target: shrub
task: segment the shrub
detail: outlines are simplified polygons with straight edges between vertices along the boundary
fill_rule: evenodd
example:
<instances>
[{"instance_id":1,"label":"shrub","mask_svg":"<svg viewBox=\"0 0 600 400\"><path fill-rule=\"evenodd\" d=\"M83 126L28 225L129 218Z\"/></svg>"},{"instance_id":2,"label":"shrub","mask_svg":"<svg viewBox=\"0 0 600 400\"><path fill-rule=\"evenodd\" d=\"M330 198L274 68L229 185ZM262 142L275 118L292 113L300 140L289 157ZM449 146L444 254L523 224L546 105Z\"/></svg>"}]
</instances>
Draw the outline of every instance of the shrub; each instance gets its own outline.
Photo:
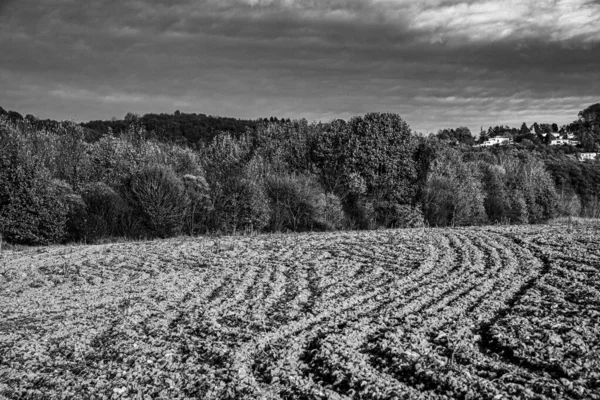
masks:
<instances>
[{"instance_id":1,"label":"shrub","mask_svg":"<svg viewBox=\"0 0 600 400\"><path fill-rule=\"evenodd\" d=\"M508 219L511 223L522 224L527 224L529 220L529 211L526 199L521 191L517 189L510 192L508 196L510 205L508 213Z\"/></svg>"},{"instance_id":2,"label":"shrub","mask_svg":"<svg viewBox=\"0 0 600 400\"><path fill-rule=\"evenodd\" d=\"M212 205L213 211L210 218L209 227L214 230L223 233L233 233L243 231L259 231L265 228L269 222L270 210L268 198L263 187L260 182L241 176L243 177L232 177L223 183L218 185L217 195L212 198Z\"/></svg>"},{"instance_id":3,"label":"shrub","mask_svg":"<svg viewBox=\"0 0 600 400\"><path fill-rule=\"evenodd\" d=\"M331 229L335 226L340 226L343 219L343 213L341 209L341 203L335 195L326 195L313 177L305 175L271 174L266 178L266 189L271 205L270 229L276 231L288 230L297 231Z\"/></svg>"},{"instance_id":4,"label":"shrub","mask_svg":"<svg viewBox=\"0 0 600 400\"><path fill-rule=\"evenodd\" d=\"M481 162L481 166L483 187L485 191L485 196L484 205L486 213L490 222L495 223L502 223L511 220L511 202L507 192L505 183L506 175L506 171L500 166ZM517 220L522 220L519 216Z\"/></svg>"},{"instance_id":5,"label":"shrub","mask_svg":"<svg viewBox=\"0 0 600 400\"><path fill-rule=\"evenodd\" d=\"M350 193L345 198L343 202L345 215L346 215L346 226L350 229L363 229L367 230L376 228L377 225L376 220L376 214L373 202L367 199L367 198L356 193Z\"/></svg>"},{"instance_id":6,"label":"shrub","mask_svg":"<svg viewBox=\"0 0 600 400\"><path fill-rule=\"evenodd\" d=\"M168 237L181 233L184 221L189 205L189 200L182 182L169 167L161 166L146 167L135 173L127 180L124 190L131 206L138 212L141 220L150 235L161 237Z\"/></svg>"},{"instance_id":7,"label":"shrub","mask_svg":"<svg viewBox=\"0 0 600 400\"><path fill-rule=\"evenodd\" d=\"M58 189L45 169L37 169L25 163L16 164L5 158L2 158L0 169L0 231L9 243L35 245L46 244L61 241L65 234L68 209L61 201Z\"/></svg>"},{"instance_id":8,"label":"shrub","mask_svg":"<svg viewBox=\"0 0 600 400\"><path fill-rule=\"evenodd\" d=\"M503 154L500 158L500 164L506 171L506 175L512 178L507 181L507 191L520 191L527 205L527 214L529 223L539 223L544 222L552 218L556 215L558 208L558 195L550 175L543 162L530 154L512 154Z\"/></svg>"},{"instance_id":9,"label":"shrub","mask_svg":"<svg viewBox=\"0 0 600 400\"><path fill-rule=\"evenodd\" d=\"M462 156L458 150L447 148L441 151L437 158L433 162L425 186L423 196L423 211L426 219L430 225L440 226L457 225L476 225L487 221L484 205L484 193L478 168L476 163L463 161Z\"/></svg>"},{"instance_id":10,"label":"shrub","mask_svg":"<svg viewBox=\"0 0 600 400\"><path fill-rule=\"evenodd\" d=\"M66 240L80 240L84 239L85 229L87 225L86 205L81 195L74 193L73 188L69 184L64 181L58 180L53 181L57 189L57 192L62 202L66 207L67 211L66 222Z\"/></svg>"},{"instance_id":11,"label":"shrub","mask_svg":"<svg viewBox=\"0 0 600 400\"><path fill-rule=\"evenodd\" d=\"M341 199L333 193L320 193L317 199L316 210L316 226L323 230L338 230L343 228L346 220Z\"/></svg>"},{"instance_id":12,"label":"shrub","mask_svg":"<svg viewBox=\"0 0 600 400\"><path fill-rule=\"evenodd\" d=\"M186 226L190 234L201 232L207 230L208 217L210 212L212 211L210 199L210 187L203 176L187 174L189 175L183 175L182 180L185 188L186 194L190 202L190 204L187 215Z\"/></svg>"},{"instance_id":13,"label":"shrub","mask_svg":"<svg viewBox=\"0 0 600 400\"><path fill-rule=\"evenodd\" d=\"M62 202L59 189L41 159L32 155L31 151L22 132L4 121L0 121L0 231L8 242L19 244L34 245L51 243L60 241L64 238L68 209Z\"/></svg>"},{"instance_id":14,"label":"shrub","mask_svg":"<svg viewBox=\"0 0 600 400\"><path fill-rule=\"evenodd\" d=\"M85 219L82 231L82 239L93 241L103 237L131 233L130 229L123 229L122 224L123 219L127 211L127 205L117 192L104 183L100 182L86 184L82 187L81 196L86 206L84 219Z\"/></svg>"},{"instance_id":15,"label":"shrub","mask_svg":"<svg viewBox=\"0 0 600 400\"><path fill-rule=\"evenodd\" d=\"M377 202L374 207L375 211L376 219L378 226L386 228L409 228L422 227L424 223L422 212L417 208L407 205L400 204L392 202Z\"/></svg>"}]
</instances>

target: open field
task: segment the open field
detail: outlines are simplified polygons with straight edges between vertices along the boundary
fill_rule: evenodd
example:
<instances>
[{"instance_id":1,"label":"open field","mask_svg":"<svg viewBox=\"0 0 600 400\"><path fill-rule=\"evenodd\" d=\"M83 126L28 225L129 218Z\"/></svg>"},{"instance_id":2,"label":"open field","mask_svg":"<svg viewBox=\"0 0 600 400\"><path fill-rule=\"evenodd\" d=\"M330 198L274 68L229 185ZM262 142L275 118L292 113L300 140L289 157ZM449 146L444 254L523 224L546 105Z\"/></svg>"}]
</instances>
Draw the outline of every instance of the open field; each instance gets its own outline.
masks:
<instances>
[{"instance_id":1,"label":"open field","mask_svg":"<svg viewBox=\"0 0 600 400\"><path fill-rule=\"evenodd\" d=\"M79 398L184 398L387 399L391 398L554 399L600 399L600 229L532 226L455 229L427 229L245 237L213 239L203 238L71 247L56 247L4 253L0 270L0 394L10 399Z\"/></svg>"}]
</instances>

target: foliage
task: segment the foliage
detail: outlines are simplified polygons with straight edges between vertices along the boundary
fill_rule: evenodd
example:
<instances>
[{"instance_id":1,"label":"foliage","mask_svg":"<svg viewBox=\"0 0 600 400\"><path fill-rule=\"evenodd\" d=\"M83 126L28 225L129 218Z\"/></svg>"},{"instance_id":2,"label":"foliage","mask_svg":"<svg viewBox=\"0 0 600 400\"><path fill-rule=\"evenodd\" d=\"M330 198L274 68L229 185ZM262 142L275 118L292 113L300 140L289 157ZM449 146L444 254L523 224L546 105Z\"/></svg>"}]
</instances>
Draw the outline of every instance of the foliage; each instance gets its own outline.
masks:
<instances>
[{"instance_id":1,"label":"foliage","mask_svg":"<svg viewBox=\"0 0 600 400\"><path fill-rule=\"evenodd\" d=\"M133 208L139 212L140 219L150 236L167 237L176 235L182 231L185 217L187 215L190 202L184 184L169 167L157 165L147 167L131 175L125 184L123 190L128 201Z\"/></svg>"},{"instance_id":2,"label":"foliage","mask_svg":"<svg viewBox=\"0 0 600 400\"><path fill-rule=\"evenodd\" d=\"M59 185L52 178L42 159L34 153L35 149L31 147L27 141L27 137L21 135L22 131L7 121L0 120L0 232L7 241L17 244L46 244L63 240L65 232L68 211L68 206L64 204L60 195Z\"/></svg>"},{"instance_id":3,"label":"foliage","mask_svg":"<svg viewBox=\"0 0 600 400\"><path fill-rule=\"evenodd\" d=\"M504 153L499 158L499 163L506 171L506 175L512 178L506 183L509 190L515 193L522 193L527 205L528 223L539 223L547 221L556 215L558 200L558 196L554 187L551 176L548 172L545 165L541 160L526 153Z\"/></svg>"},{"instance_id":4,"label":"foliage","mask_svg":"<svg viewBox=\"0 0 600 400\"><path fill-rule=\"evenodd\" d=\"M68 240L96 240L104 236L129 236L158 235L141 203L131 196L131 179L154 167L171 170L184 199L181 221L159 235L274 230L364 229L419 226L423 219L432 225L461 225L489 223L541 223L561 213L597 214L600 176L596 161L581 162L575 158L578 151L596 149L600 142L594 117L595 104L582 111L577 123L560 127L554 123L534 123L530 128L524 122L520 129L497 125L482 131L479 141L489 136L511 136L516 144L502 148L471 148L473 138L467 128L445 129L427 138L417 137L397 113L372 113L350 119L320 123L272 118L267 120L227 122L223 119L183 113L138 116L129 112L122 121L97 122L103 133L97 136L87 127L68 122L44 121L29 115L20 118L14 113L3 111L2 126L10 126L22 157L40 177L39 184L48 193L58 190L56 201L65 209ZM105 185L97 193L106 192L108 198L126 197L127 201L118 207L118 216L103 217L105 210L89 210L89 203L95 203L87 185ZM549 132L576 138L583 146L543 146L541 134ZM201 139L193 139L208 120L221 121L200 135ZM555 187L568 187L572 194L568 199L558 194ZM227 133L215 128L219 123L233 127Z\"/></svg>"},{"instance_id":5,"label":"foliage","mask_svg":"<svg viewBox=\"0 0 600 400\"><path fill-rule=\"evenodd\" d=\"M188 215L187 216L187 229L190 234L201 233L205 233L208 229L209 214L213 211L211 207L210 192L210 188L204 176L200 175L195 175L187 174L182 177L182 181L184 185L186 195L190 202Z\"/></svg>"},{"instance_id":6,"label":"foliage","mask_svg":"<svg viewBox=\"0 0 600 400\"><path fill-rule=\"evenodd\" d=\"M261 183L249 178L245 176L239 176L227 180L226 184L221 187L217 194L211 195L213 211L210 218L209 227L214 231L224 233L232 233L248 231L259 231L266 227L269 221L270 213L269 200Z\"/></svg>"},{"instance_id":7,"label":"foliage","mask_svg":"<svg viewBox=\"0 0 600 400\"><path fill-rule=\"evenodd\" d=\"M130 211L125 202L117 192L103 182L95 182L84 185L81 190L81 196L85 204L85 218L81 225L82 230L81 239L88 241L93 241L101 238L134 233L134 230L125 227L124 224L125 215Z\"/></svg>"},{"instance_id":8,"label":"foliage","mask_svg":"<svg viewBox=\"0 0 600 400\"><path fill-rule=\"evenodd\" d=\"M473 162L466 162L462 160L462 155L458 150L450 148L442 148L437 155L431 166L427 179L423 197L423 211L425 219L432 226L447 226L474 225L481 224L487 221L484 203L484 193L477 164Z\"/></svg>"},{"instance_id":9,"label":"foliage","mask_svg":"<svg viewBox=\"0 0 600 400\"><path fill-rule=\"evenodd\" d=\"M475 140L470 131L467 127L459 127L455 129L447 129L439 130L436 136L438 139L455 143L461 143L467 145L475 145Z\"/></svg>"},{"instance_id":10,"label":"foliage","mask_svg":"<svg viewBox=\"0 0 600 400\"><path fill-rule=\"evenodd\" d=\"M154 134L156 138L162 141L184 144L193 147L209 142L221 132L229 132L235 135L243 134L248 127L253 128L257 127L258 121L219 117L202 114L176 112L172 114L146 114L142 116L135 116L137 121L143 129ZM82 124L83 127L96 131L100 135L106 135L110 132L120 135L128 131L133 115L129 113L121 120L101 121L97 120Z\"/></svg>"},{"instance_id":11,"label":"foliage","mask_svg":"<svg viewBox=\"0 0 600 400\"><path fill-rule=\"evenodd\" d=\"M326 194L320 187L314 177L306 175L289 175L269 174L266 179L266 192L269 197L271 206L271 216L269 226L270 230L277 231L299 231L340 228L344 217L340 200L334 194Z\"/></svg>"}]
</instances>

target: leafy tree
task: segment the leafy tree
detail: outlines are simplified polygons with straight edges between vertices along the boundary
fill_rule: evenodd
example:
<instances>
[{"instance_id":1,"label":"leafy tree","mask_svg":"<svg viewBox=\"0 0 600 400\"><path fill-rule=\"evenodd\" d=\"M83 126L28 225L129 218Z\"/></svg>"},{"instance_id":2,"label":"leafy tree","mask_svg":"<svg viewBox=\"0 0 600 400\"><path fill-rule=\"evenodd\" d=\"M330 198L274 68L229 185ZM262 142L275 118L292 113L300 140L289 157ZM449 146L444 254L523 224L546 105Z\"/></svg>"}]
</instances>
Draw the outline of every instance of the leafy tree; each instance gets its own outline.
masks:
<instances>
[{"instance_id":1,"label":"leafy tree","mask_svg":"<svg viewBox=\"0 0 600 400\"><path fill-rule=\"evenodd\" d=\"M487 216L490 222L495 223L502 223L510 220L511 208L510 200L505 183L506 177L506 171L500 166L493 164L485 163L481 163L482 177L482 181L485 192L485 196L484 205Z\"/></svg>"},{"instance_id":2,"label":"leafy tree","mask_svg":"<svg viewBox=\"0 0 600 400\"><path fill-rule=\"evenodd\" d=\"M425 219L429 224L434 226L475 225L483 223L487 220L484 203L484 193L477 165L471 162L464 162L461 153L455 149L447 148L441 150L434 161L427 179L422 206Z\"/></svg>"},{"instance_id":3,"label":"leafy tree","mask_svg":"<svg viewBox=\"0 0 600 400\"><path fill-rule=\"evenodd\" d=\"M600 124L600 103L597 103L592 105L581 111L578 115L581 122L587 127L591 127L595 125Z\"/></svg>"},{"instance_id":4,"label":"leafy tree","mask_svg":"<svg viewBox=\"0 0 600 400\"><path fill-rule=\"evenodd\" d=\"M519 132L522 134L528 134L530 133L530 129L528 127L525 122L523 122L520 128Z\"/></svg>"},{"instance_id":5,"label":"leafy tree","mask_svg":"<svg viewBox=\"0 0 600 400\"><path fill-rule=\"evenodd\" d=\"M68 212L68 207L63 201L59 186L52 178L48 170L39 158L33 156L31 147L27 141L28 137L16 126L5 120L0 120L0 232L8 242L35 245L61 241L65 235Z\"/></svg>"},{"instance_id":6,"label":"leafy tree","mask_svg":"<svg viewBox=\"0 0 600 400\"><path fill-rule=\"evenodd\" d=\"M100 182L93 182L83 185L80 191L81 197L85 205L85 212L81 219L78 239L92 242L100 238L121 235L128 235L137 236L139 229L131 229L131 226L124 226L124 218L130 210L126 203L116 191L104 183Z\"/></svg>"},{"instance_id":7,"label":"leafy tree","mask_svg":"<svg viewBox=\"0 0 600 400\"><path fill-rule=\"evenodd\" d=\"M213 211L210 199L210 188L204 176L187 174L182 177L182 180L185 188L186 194L190 202L189 212L187 218L187 228L190 234L199 233L205 233L208 229L208 222L210 213Z\"/></svg>"},{"instance_id":8,"label":"leafy tree","mask_svg":"<svg viewBox=\"0 0 600 400\"><path fill-rule=\"evenodd\" d=\"M272 174L266 178L266 190L271 202L271 212L270 229L275 231L290 230L294 231L330 229L340 226L343 220L343 213L339 199L334 195L325 193L319 185L315 178L307 175L290 175Z\"/></svg>"},{"instance_id":9,"label":"leafy tree","mask_svg":"<svg viewBox=\"0 0 600 400\"><path fill-rule=\"evenodd\" d=\"M449 141L457 143L462 143L468 145L473 145L475 142L470 130L466 127L459 127L455 129L445 129L438 131L436 136L440 139Z\"/></svg>"},{"instance_id":10,"label":"leafy tree","mask_svg":"<svg viewBox=\"0 0 600 400\"><path fill-rule=\"evenodd\" d=\"M126 196L132 206L139 211L141 221L152 236L167 237L181 233L190 202L185 190L183 183L176 175L171 168L164 166L149 166L132 175L128 180L125 187Z\"/></svg>"}]
</instances>

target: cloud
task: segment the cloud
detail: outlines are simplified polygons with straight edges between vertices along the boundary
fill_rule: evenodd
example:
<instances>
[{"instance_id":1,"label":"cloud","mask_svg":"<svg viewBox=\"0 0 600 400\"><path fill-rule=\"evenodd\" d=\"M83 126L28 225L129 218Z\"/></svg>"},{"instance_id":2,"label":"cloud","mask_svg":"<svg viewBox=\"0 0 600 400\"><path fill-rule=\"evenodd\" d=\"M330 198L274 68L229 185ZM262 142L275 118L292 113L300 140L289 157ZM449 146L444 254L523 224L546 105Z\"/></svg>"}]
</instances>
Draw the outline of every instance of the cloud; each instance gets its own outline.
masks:
<instances>
[{"instance_id":1,"label":"cloud","mask_svg":"<svg viewBox=\"0 0 600 400\"><path fill-rule=\"evenodd\" d=\"M3 13L7 10L9 9L9 5L15 1L13 0L0 0L0 17L2 17Z\"/></svg>"},{"instance_id":2,"label":"cloud","mask_svg":"<svg viewBox=\"0 0 600 400\"><path fill-rule=\"evenodd\" d=\"M314 119L346 117L370 111L398 111L413 127L424 131L465 124L476 128L483 123L507 123L531 115L530 119L548 118L558 123L571 121L600 91L597 72L600 68L600 3L582 0L490 1L414 0L227 0L179 1L103 0L82 5L74 0L41 0L34 6L28 2L14 2L0 26L0 82L9 103L1 106L57 118L73 112L83 120L125 115L128 110L136 113L182 110L240 117L279 116ZM549 116L548 107L556 107L557 113Z\"/></svg>"}]
</instances>

